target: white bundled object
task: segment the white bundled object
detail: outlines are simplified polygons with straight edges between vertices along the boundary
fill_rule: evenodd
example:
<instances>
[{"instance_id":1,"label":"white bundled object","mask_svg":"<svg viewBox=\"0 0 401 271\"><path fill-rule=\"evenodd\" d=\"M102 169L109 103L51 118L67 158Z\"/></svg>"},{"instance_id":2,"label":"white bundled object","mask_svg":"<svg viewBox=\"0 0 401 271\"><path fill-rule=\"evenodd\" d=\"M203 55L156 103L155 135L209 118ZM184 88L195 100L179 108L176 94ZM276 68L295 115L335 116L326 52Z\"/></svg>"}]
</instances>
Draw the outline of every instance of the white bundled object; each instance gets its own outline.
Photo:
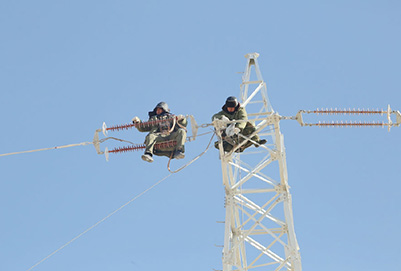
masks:
<instances>
[{"instance_id":1,"label":"white bundled object","mask_svg":"<svg viewBox=\"0 0 401 271\"><path fill-rule=\"evenodd\" d=\"M238 134L240 131L240 129L236 127L235 128L235 124L230 124L226 129L226 135L230 137L231 137Z\"/></svg>"},{"instance_id":2,"label":"white bundled object","mask_svg":"<svg viewBox=\"0 0 401 271\"><path fill-rule=\"evenodd\" d=\"M213 121L217 127L221 130L224 130L225 128L225 132L228 137L232 137L233 135L237 135L240 131L240 129L236 127L235 128L235 123L234 123L227 125L228 121L229 123L230 121L226 116L222 116L222 118L220 119L216 118L215 117Z\"/></svg>"},{"instance_id":3,"label":"white bundled object","mask_svg":"<svg viewBox=\"0 0 401 271\"><path fill-rule=\"evenodd\" d=\"M223 117L221 119L217 118L214 118L213 121L215 123L215 127L221 129L225 129L227 126L227 122L231 121L225 116L221 116Z\"/></svg>"}]
</instances>

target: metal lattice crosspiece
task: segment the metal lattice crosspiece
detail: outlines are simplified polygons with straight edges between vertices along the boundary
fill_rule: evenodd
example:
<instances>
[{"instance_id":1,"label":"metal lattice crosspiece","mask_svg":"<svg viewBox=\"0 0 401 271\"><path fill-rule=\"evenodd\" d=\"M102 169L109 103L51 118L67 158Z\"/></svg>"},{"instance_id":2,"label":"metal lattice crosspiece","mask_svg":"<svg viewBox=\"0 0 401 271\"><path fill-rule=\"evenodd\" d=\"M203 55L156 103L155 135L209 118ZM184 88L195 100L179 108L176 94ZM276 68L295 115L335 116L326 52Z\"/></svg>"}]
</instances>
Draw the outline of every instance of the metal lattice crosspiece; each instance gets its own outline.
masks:
<instances>
[{"instance_id":1,"label":"metal lattice crosspiece","mask_svg":"<svg viewBox=\"0 0 401 271\"><path fill-rule=\"evenodd\" d=\"M224 248L223 253L223 271L240 270L285 270L302 271L301 259L293 225L292 205L287 176L286 156L282 134L280 132L280 116L274 112L267 95L267 88L260 72L257 60L258 53L246 54L247 62L241 85L241 105L247 109L249 119L255 122L257 128L254 134L244 138L251 141L252 136L257 132L261 138L267 139L267 144L254 148L249 148L243 153L236 153L246 140L236 146L228 153L224 152L223 144L220 137L219 147L222 170L223 184L225 188L226 197L225 206L226 210ZM227 122L215 120L214 125L218 135L227 126ZM256 76L251 77L252 67Z\"/></svg>"}]
</instances>

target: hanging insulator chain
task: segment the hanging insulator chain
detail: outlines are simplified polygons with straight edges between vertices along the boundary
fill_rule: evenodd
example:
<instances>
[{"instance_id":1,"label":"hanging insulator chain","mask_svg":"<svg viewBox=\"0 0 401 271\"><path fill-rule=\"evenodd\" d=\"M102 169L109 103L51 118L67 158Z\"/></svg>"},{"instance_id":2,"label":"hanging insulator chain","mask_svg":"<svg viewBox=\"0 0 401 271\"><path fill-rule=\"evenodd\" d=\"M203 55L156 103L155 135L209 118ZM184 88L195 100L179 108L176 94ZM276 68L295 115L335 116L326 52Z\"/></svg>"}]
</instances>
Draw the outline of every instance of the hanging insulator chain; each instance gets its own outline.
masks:
<instances>
[{"instance_id":1,"label":"hanging insulator chain","mask_svg":"<svg viewBox=\"0 0 401 271\"><path fill-rule=\"evenodd\" d=\"M144 144L137 144L139 145L135 145L120 147L107 151L110 153L122 153L130 151L137 151L142 150L146 148L146 145ZM174 147L177 145L177 141L173 140L168 141L155 143L154 148L154 149L159 150L161 150L169 148Z\"/></svg>"},{"instance_id":2,"label":"hanging insulator chain","mask_svg":"<svg viewBox=\"0 0 401 271\"><path fill-rule=\"evenodd\" d=\"M144 149L146 146L143 144L139 145L135 145L120 147L107 151L110 153L122 153L130 151L136 151Z\"/></svg>"},{"instance_id":3,"label":"hanging insulator chain","mask_svg":"<svg viewBox=\"0 0 401 271\"><path fill-rule=\"evenodd\" d=\"M358 121L352 122L347 122L340 121L342 122L335 121L337 122L331 121L333 122L321 122L312 124L308 123L305 123L305 126L309 126L328 127L381 127L388 126L388 124L387 123L379 122L356 122Z\"/></svg>"},{"instance_id":4,"label":"hanging insulator chain","mask_svg":"<svg viewBox=\"0 0 401 271\"><path fill-rule=\"evenodd\" d=\"M177 145L177 141L173 140L169 140L171 141L167 141L156 143L154 148L158 150L159 150L175 147Z\"/></svg>"},{"instance_id":5,"label":"hanging insulator chain","mask_svg":"<svg viewBox=\"0 0 401 271\"><path fill-rule=\"evenodd\" d=\"M374 110L370 109L339 109L335 108L335 109L330 108L313 110L305 111L307 110L300 110L295 117L287 118L296 120L302 126L307 126L330 127L383 127L387 126L389 131L391 127L397 127L401 125L401 111L396 111L391 109L389 104L387 110L378 109ZM351 122L333 122L335 121L329 122L309 123L305 123L303 119L303 113L310 114L318 114L327 115L332 114L355 115L369 115L378 114L387 116L387 122L365 122L359 121ZM390 117L395 115L395 123Z\"/></svg>"},{"instance_id":6,"label":"hanging insulator chain","mask_svg":"<svg viewBox=\"0 0 401 271\"><path fill-rule=\"evenodd\" d=\"M365 109L354 109L356 108L350 109L336 109L338 108L332 109L333 108L328 109L328 108L325 109L321 108L323 109L318 109L311 111L304 111L304 112L309 114L313 113L314 114L321 114L330 115L336 114L351 115L376 114L380 114L382 115L387 113L387 111L376 109L377 110Z\"/></svg>"},{"instance_id":7,"label":"hanging insulator chain","mask_svg":"<svg viewBox=\"0 0 401 271\"><path fill-rule=\"evenodd\" d=\"M179 117L175 116L171 118L162 119L151 121L142 122L127 124L117 125L109 127L108 127L104 130L109 131L114 131L127 130L133 127L147 128L152 127L164 122L169 122L174 120L175 118L178 122L178 118Z\"/></svg>"}]
</instances>

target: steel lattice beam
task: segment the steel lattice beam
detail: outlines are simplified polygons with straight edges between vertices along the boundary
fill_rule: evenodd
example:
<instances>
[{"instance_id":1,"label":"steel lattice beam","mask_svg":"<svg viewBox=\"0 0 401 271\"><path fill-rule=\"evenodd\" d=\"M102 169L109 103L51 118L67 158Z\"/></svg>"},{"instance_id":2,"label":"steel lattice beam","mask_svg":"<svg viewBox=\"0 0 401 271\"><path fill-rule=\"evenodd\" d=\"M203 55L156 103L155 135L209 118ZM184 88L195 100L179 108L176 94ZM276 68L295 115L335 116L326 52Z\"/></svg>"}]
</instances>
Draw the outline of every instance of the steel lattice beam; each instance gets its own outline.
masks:
<instances>
[{"instance_id":1,"label":"steel lattice beam","mask_svg":"<svg viewBox=\"0 0 401 271\"><path fill-rule=\"evenodd\" d=\"M223 182L226 194L226 205L225 236L223 254L223 271L240 270L287 270L302 271L299 249L294 230L291 197L288 184L286 158L283 137L280 131L280 117L273 109L268 99L266 83L263 81L257 60L258 53L246 54L247 62L241 85L241 104L246 107L250 119L255 121L257 125L257 133L268 140L268 144L259 147L256 152L253 147L248 149L243 153L235 153L239 146L228 153L224 152L221 139L220 143L220 155L222 170ZM221 122L214 122L217 133L225 127ZM253 67L256 78L251 78Z\"/></svg>"}]
</instances>

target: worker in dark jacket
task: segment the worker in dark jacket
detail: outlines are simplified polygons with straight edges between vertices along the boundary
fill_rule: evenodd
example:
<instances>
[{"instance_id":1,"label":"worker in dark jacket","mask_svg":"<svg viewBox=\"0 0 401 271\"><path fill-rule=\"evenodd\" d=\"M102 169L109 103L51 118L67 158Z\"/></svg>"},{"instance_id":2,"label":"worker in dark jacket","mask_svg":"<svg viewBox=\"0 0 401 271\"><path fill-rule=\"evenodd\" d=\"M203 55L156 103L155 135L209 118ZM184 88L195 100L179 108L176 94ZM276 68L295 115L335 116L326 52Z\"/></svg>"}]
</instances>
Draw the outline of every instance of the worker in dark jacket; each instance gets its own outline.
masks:
<instances>
[{"instance_id":1,"label":"worker in dark jacket","mask_svg":"<svg viewBox=\"0 0 401 271\"><path fill-rule=\"evenodd\" d=\"M244 107L241 106L236 97L231 96L226 99L226 101L223 106L221 111L217 113L212 116L212 120L221 119L225 116L229 121L242 120L242 122L235 123L236 131L245 136L249 136L255 132L255 125L250 121L245 121L248 120L247 113ZM224 151L228 152L232 150L237 144L242 143L245 139L241 137L231 138L226 138L226 134L224 130L222 136L223 141L223 145ZM264 139L260 139L258 135L256 134L251 137L252 142L253 141L257 143L253 143L249 141L243 144L237 151L242 152L253 144L257 147L266 143L267 141ZM219 149L218 143L219 142L215 142L215 147Z\"/></svg>"},{"instance_id":2,"label":"worker in dark jacket","mask_svg":"<svg viewBox=\"0 0 401 271\"><path fill-rule=\"evenodd\" d=\"M156 105L153 111L148 113L149 116L148 125L135 125L139 132L149 132L145 139L145 143L146 147L145 152L142 156L143 161L153 162L153 155L166 156L177 159L181 159L185 157L184 153L185 151L184 145L186 140L186 133L187 119L182 115L176 116L170 113L167 103L161 102ZM167 147L161 150L154 148L155 144L161 142L165 142L168 141L175 141L177 145ZM133 117L132 122L135 124L140 124L141 120L137 117Z\"/></svg>"}]
</instances>

